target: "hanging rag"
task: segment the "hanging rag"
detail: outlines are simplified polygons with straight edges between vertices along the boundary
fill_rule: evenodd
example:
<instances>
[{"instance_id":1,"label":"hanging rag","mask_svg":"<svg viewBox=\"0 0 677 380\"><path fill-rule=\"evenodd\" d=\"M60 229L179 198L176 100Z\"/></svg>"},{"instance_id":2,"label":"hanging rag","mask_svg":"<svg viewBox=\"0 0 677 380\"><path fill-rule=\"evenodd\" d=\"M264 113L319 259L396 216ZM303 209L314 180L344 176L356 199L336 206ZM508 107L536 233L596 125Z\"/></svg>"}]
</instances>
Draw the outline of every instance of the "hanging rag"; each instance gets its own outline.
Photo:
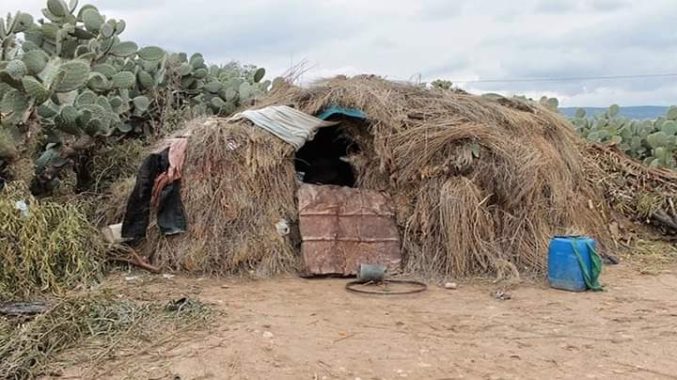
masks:
<instances>
[{"instance_id":1,"label":"hanging rag","mask_svg":"<svg viewBox=\"0 0 677 380\"><path fill-rule=\"evenodd\" d=\"M584 281L588 289L595 291L602 291L603 287L599 282L599 278L602 271L602 261L599 255L593 246L589 243L585 243L588 249L590 257L590 265L587 265L577 248L577 242L575 238L571 244L581 270L583 274Z\"/></svg>"},{"instance_id":2,"label":"hanging rag","mask_svg":"<svg viewBox=\"0 0 677 380\"><path fill-rule=\"evenodd\" d=\"M143 162L139 170L134 188L128 200L121 234L123 239L127 239L131 245L137 245L146 235L146 231L149 223L151 206L157 208L157 221L160 231L165 235L173 235L187 231L187 224L184 207L180 195L181 175L187 144L187 139L174 139L170 141L170 146L161 151L150 154Z\"/></svg>"},{"instance_id":3,"label":"hanging rag","mask_svg":"<svg viewBox=\"0 0 677 380\"><path fill-rule=\"evenodd\" d=\"M185 138L177 138L169 140L170 144L168 154L169 166L166 171L157 176L154 183L151 202L154 207L159 207L162 192L168 185L181 178L188 140Z\"/></svg>"},{"instance_id":4,"label":"hanging rag","mask_svg":"<svg viewBox=\"0 0 677 380\"><path fill-rule=\"evenodd\" d=\"M264 129L288 143L292 145L297 150L301 148L307 140L312 140L315 134L319 128L336 125L339 122L331 122L319 119L288 106L271 106L256 110L246 110L231 117L229 121L238 121L244 119L248 119L257 126Z\"/></svg>"}]
</instances>

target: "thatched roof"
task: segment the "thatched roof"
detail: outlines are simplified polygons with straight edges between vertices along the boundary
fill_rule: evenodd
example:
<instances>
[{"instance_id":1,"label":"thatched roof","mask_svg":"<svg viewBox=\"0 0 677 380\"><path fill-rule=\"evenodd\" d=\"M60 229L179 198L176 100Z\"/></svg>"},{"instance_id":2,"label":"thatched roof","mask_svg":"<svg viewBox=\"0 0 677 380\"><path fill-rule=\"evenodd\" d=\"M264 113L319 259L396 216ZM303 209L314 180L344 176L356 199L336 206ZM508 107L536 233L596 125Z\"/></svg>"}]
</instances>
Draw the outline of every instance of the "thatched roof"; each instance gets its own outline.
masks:
<instances>
[{"instance_id":1,"label":"thatched roof","mask_svg":"<svg viewBox=\"0 0 677 380\"><path fill-rule=\"evenodd\" d=\"M395 203L405 254L406 270L426 275L463 275L476 273L537 272L545 268L547 245L551 235L574 231L594 235L604 240L603 200L595 186L597 168L583 153L585 145L565 119L539 106L505 99L490 99L458 92L426 89L419 86L363 77L350 79L336 78L305 88L290 86L278 87L256 107L271 105L290 105L309 114L316 114L331 105L362 109L367 115L366 123L346 122L343 129L360 145L360 154L350 158L358 174L357 186L388 192ZM295 268L298 245L293 236L280 237L273 226L282 218L293 224L297 219L295 196L294 148L245 121L233 123L217 118L190 124L191 136L184 176L184 200L189 216L189 232L182 236L165 238L153 230L143 248L162 267L216 273L225 273L254 269L266 274Z\"/></svg>"}]
</instances>

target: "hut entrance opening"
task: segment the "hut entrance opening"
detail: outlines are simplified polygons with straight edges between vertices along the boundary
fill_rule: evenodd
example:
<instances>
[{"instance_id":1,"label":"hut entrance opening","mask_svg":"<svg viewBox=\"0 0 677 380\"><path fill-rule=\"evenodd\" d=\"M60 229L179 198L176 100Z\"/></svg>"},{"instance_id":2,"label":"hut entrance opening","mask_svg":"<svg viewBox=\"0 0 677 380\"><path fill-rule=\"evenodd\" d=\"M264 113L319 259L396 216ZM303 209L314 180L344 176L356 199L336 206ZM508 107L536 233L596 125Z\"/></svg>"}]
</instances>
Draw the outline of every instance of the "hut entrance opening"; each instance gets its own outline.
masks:
<instances>
[{"instance_id":1,"label":"hut entrance opening","mask_svg":"<svg viewBox=\"0 0 677 380\"><path fill-rule=\"evenodd\" d=\"M340 125L320 128L313 139L309 141L296 153L295 162L295 168L305 183L320 185L334 185L350 187L354 187L356 180L355 172L347 159L348 155L355 153L359 150L356 143L346 134Z\"/></svg>"}]
</instances>

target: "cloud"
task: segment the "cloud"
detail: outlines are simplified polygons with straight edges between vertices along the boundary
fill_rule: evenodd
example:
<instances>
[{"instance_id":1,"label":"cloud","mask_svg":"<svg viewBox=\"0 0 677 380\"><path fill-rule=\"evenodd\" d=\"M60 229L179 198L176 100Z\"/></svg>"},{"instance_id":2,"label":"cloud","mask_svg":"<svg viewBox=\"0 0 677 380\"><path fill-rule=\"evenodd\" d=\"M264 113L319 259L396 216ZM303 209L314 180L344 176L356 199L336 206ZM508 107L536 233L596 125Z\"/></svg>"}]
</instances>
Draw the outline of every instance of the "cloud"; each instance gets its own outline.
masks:
<instances>
[{"instance_id":1,"label":"cloud","mask_svg":"<svg viewBox=\"0 0 677 380\"><path fill-rule=\"evenodd\" d=\"M628 0L524 0L517 2L498 0L370 0L288 0L252 0L237 2L158 0L93 0L94 4L107 16L127 20L128 27L123 37L143 45L158 45L174 51L202 52L210 63L224 63L233 60L265 66L271 75L278 75L299 62L308 62L305 80L338 74L376 73L397 80L417 78L428 81L436 79L464 80L578 77L676 72L677 30L674 26L677 3L673 0L632 1ZM564 105L653 104L677 104L677 79L648 79L480 83L461 83L464 88L475 91L558 96ZM0 0L0 9L23 9L37 15L45 0Z\"/></svg>"},{"instance_id":2,"label":"cloud","mask_svg":"<svg viewBox=\"0 0 677 380\"><path fill-rule=\"evenodd\" d=\"M571 12L575 11L577 7L576 2L567 0L541 0L535 8L535 11L541 13L549 13L558 14Z\"/></svg>"},{"instance_id":3,"label":"cloud","mask_svg":"<svg viewBox=\"0 0 677 380\"><path fill-rule=\"evenodd\" d=\"M630 3L626 0L591 0L591 5L593 10L606 12L610 11L614 11L625 8Z\"/></svg>"}]
</instances>

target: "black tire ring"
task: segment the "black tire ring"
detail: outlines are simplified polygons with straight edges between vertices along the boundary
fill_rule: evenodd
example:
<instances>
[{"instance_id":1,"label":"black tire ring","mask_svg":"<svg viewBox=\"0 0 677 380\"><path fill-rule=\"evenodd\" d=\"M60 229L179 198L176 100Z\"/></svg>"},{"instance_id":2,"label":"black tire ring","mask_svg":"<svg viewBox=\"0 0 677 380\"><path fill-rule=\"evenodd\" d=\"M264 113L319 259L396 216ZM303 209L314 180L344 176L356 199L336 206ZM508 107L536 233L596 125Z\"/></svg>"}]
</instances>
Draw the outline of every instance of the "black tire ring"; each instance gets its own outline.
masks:
<instances>
[{"instance_id":1,"label":"black tire ring","mask_svg":"<svg viewBox=\"0 0 677 380\"><path fill-rule=\"evenodd\" d=\"M363 285L366 283L362 281L351 281L347 283L345 287L347 291L364 294L377 295L382 295L386 296L391 295L405 295L419 293L424 291L427 289L427 285L423 283L418 281L408 280L388 280L384 283L390 283L409 284L417 286L419 288L411 290L396 292L390 292L370 291L359 289L354 288L353 286L358 285Z\"/></svg>"}]
</instances>

